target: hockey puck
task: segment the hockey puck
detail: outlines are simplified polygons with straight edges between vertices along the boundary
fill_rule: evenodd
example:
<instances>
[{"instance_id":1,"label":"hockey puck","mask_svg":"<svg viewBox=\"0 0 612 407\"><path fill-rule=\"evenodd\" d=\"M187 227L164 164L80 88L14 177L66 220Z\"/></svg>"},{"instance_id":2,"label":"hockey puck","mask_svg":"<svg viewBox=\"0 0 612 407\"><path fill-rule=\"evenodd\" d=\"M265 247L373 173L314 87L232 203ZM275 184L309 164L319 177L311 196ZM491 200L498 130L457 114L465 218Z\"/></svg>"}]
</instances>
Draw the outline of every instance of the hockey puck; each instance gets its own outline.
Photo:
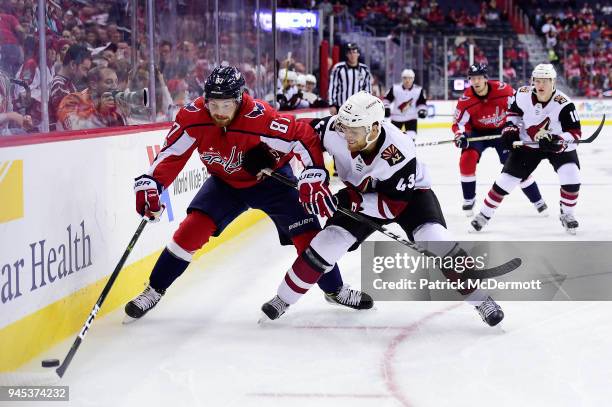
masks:
<instances>
[{"instance_id":1,"label":"hockey puck","mask_svg":"<svg viewBox=\"0 0 612 407\"><path fill-rule=\"evenodd\" d=\"M42 367L49 368L56 367L60 365L60 363L59 359L46 359L42 361Z\"/></svg>"}]
</instances>

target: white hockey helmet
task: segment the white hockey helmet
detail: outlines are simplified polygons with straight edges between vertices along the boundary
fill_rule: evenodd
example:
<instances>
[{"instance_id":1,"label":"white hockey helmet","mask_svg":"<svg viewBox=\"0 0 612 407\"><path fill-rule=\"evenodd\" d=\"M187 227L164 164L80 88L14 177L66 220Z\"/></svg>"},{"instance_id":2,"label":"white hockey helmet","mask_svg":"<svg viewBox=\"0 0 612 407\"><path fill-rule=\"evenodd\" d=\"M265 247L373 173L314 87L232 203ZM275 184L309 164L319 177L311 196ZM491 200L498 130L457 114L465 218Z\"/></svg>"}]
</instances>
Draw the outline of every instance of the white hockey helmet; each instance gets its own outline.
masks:
<instances>
[{"instance_id":1,"label":"white hockey helmet","mask_svg":"<svg viewBox=\"0 0 612 407\"><path fill-rule=\"evenodd\" d=\"M401 74L401 78L415 78L415 72L411 69L404 69Z\"/></svg>"},{"instance_id":2,"label":"white hockey helmet","mask_svg":"<svg viewBox=\"0 0 612 407\"><path fill-rule=\"evenodd\" d=\"M298 85L305 86L306 84L306 76L302 74L298 74L297 77L296 84Z\"/></svg>"},{"instance_id":3,"label":"white hockey helmet","mask_svg":"<svg viewBox=\"0 0 612 407\"><path fill-rule=\"evenodd\" d=\"M366 133L366 145L364 149L377 140L380 134L382 122L385 116L385 109L382 101L377 97L365 91L361 91L348 98L340 108L337 115L337 121L341 127L347 127L352 128L361 127L365 127ZM370 137L374 123L379 123L377 134L370 140Z\"/></svg>"},{"instance_id":4,"label":"white hockey helmet","mask_svg":"<svg viewBox=\"0 0 612 407\"><path fill-rule=\"evenodd\" d=\"M534 69L532 73L532 79L538 78L555 79L556 79L557 75L554 66L551 64L538 64Z\"/></svg>"},{"instance_id":5,"label":"white hockey helmet","mask_svg":"<svg viewBox=\"0 0 612 407\"><path fill-rule=\"evenodd\" d=\"M316 86L317 80L315 76L311 74L306 74L305 77L307 83L314 83Z\"/></svg>"}]
</instances>

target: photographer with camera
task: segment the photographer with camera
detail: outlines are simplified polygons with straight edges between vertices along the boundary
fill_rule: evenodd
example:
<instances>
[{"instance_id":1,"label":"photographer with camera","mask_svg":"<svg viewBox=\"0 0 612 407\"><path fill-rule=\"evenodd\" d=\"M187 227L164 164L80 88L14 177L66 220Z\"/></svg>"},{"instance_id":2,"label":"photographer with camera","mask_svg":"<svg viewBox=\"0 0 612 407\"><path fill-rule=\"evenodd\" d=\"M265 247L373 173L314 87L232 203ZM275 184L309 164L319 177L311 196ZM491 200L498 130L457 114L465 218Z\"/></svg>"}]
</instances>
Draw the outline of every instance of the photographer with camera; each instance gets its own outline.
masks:
<instances>
[{"instance_id":1,"label":"photographer with camera","mask_svg":"<svg viewBox=\"0 0 612 407\"><path fill-rule=\"evenodd\" d=\"M126 118L129 113L129 107L125 92L119 92L117 75L113 68L105 67L97 67L88 72L87 79L89 87L83 91L72 93L64 98L60 104L58 111L58 129L70 130L106 127L123 126L127 124Z\"/></svg>"}]
</instances>

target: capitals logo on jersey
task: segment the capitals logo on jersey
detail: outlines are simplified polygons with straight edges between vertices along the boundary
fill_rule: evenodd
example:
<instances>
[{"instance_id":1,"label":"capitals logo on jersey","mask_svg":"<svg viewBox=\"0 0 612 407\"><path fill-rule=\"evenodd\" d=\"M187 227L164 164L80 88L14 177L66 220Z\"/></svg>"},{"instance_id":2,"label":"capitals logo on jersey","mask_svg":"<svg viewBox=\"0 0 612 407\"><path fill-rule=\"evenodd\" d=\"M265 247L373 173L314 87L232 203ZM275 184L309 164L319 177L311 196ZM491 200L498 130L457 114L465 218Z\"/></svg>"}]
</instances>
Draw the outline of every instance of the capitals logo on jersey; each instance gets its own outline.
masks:
<instances>
[{"instance_id":1,"label":"capitals logo on jersey","mask_svg":"<svg viewBox=\"0 0 612 407\"><path fill-rule=\"evenodd\" d=\"M252 111L245 115L245 117L250 118L256 118L263 115L265 110L264 105L258 102L255 102L255 106L254 106Z\"/></svg>"},{"instance_id":2,"label":"capitals logo on jersey","mask_svg":"<svg viewBox=\"0 0 612 407\"><path fill-rule=\"evenodd\" d=\"M218 151L211 151L202 153L200 156L203 162L209 165L217 164L221 165L226 173L231 174L240 170L242 162L242 150L236 154L236 146L233 146L229 157L222 157ZM209 149L212 150L212 147Z\"/></svg>"},{"instance_id":3,"label":"capitals logo on jersey","mask_svg":"<svg viewBox=\"0 0 612 407\"><path fill-rule=\"evenodd\" d=\"M382 152L381 157L391 166L395 165L403 161L405 157L400 150L396 148L392 143Z\"/></svg>"}]
</instances>

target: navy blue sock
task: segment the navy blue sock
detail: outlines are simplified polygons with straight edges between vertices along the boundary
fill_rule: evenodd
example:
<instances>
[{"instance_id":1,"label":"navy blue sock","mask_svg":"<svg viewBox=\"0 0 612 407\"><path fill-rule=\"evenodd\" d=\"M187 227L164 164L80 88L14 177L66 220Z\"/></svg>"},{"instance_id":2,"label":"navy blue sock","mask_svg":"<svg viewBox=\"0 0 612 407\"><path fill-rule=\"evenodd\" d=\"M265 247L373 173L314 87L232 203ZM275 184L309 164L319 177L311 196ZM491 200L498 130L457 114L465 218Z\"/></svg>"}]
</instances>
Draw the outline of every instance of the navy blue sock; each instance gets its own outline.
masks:
<instances>
[{"instance_id":1,"label":"navy blue sock","mask_svg":"<svg viewBox=\"0 0 612 407\"><path fill-rule=\"evenodd\" d=\"M166 248L165 248L158 259L151 273L150 282L150 286L158 291L166 290L174 281L177 278L183 273L190 263L175 256Z\"/></svg>"},{"instance_id":2,"label":"navy blue sock","mask_svg":"<svg viewBox=\"0 0 612 407\"><path fill-rule=\"evenodd\" d=\"M523 193L527 196L530 201L530 202L535 203L541 200L543 198L542 197L536 182L533 182L532 184L527 187L522 189Z\"/></svg>"},{"instance_id":3,"label":"navy blue sock","mask_svg":"<svg viewBox=\"0 0 612 407\"><path fill-rule=\"evenodd\" d=\"M476 181L464 182L462 180L461 184L463 193L464 200L471 200L475 198L476 194Z\"/></svg>"},{"instance_id":4,"label":"navy blue sock","mask_svg":"<svg viewBox=\"0 0 612 407\"><path fill-rule=\"evenodd\" d=\"M328 272L323 274L323 276L318 280L318 284L321 290L327 293L332 293L338 291L343 285L343 281L337 264Z\"/></svg>"}]
</instances>

